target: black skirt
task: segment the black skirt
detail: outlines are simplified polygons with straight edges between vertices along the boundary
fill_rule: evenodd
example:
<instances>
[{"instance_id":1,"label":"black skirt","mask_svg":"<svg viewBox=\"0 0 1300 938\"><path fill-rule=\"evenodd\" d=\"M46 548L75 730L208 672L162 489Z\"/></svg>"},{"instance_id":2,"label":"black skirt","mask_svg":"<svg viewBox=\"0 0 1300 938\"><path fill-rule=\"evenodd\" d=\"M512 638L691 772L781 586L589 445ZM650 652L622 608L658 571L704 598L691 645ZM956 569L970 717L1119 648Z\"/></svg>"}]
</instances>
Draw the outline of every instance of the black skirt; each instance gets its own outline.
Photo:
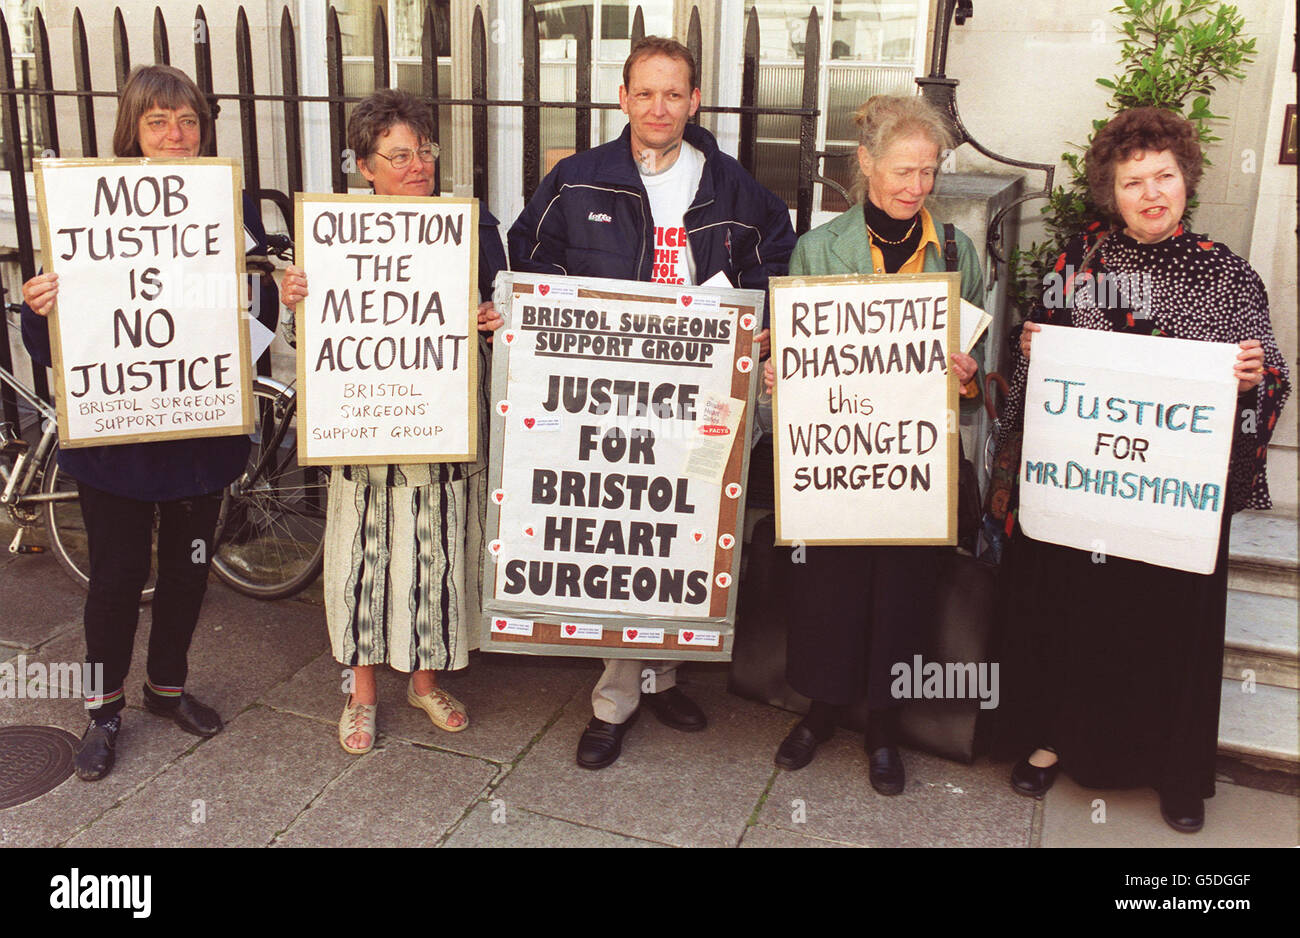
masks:
<instances>
[{"instance_id":1,"label":"black skirt","mask_svg":"<svg viewBox=\"0 0 1300 938\"><path fill-rule=\"evenodd\" d=\"M1226 611L1229 517L1225 514L1215 571L1202 575L1110 557L1037 541L1018 531L1005 559L1002 627L1000 643L1001 699L996 718L998 752L1006 758L1022 758L1035 748L1048 745L1058 752L1062 769L1082 786L1096 788L1152 787L1173 796L1213 797Z\"/></svg>"}]
</instances>

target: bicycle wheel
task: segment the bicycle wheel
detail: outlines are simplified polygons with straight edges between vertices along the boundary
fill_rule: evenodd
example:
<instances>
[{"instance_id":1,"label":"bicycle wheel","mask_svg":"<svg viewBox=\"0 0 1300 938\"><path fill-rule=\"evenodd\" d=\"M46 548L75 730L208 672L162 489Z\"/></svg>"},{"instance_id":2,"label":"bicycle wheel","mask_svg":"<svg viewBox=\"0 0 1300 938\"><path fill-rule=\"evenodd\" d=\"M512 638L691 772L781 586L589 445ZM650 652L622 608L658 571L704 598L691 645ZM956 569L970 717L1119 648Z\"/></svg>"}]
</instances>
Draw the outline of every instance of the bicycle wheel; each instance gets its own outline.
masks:
<instances>
[{"instance_id":1,"label":"bicycle wheel","mask_svg":"<svg viewBox=\"0 0 1300 938\"><path fill-rule=\"evenodd\" d=\"M75 499L49 502L45 504L45 518L52 550L61 567L82 589L88 589L90 570L88 540L79 500ZM57 444L48 455L40 490L47 494L77 492L76 480L60 472L57 462L58 449ZM140 598L141 603L149 603L153 598L157 571L151 562L150 574ZM157 552L157 521L156 513L150 555L151 561Z\"/></svg>"},{"instance_id":2,"label":"bicycle wheel","mask_svg":"<svg viewBox=\"0 0 1300 938\"><path fill-rule=\"evenodd\" d=\"M224 494L212 566L219 579L241 593L261 599L282 599L296 594L317 578L323 566L327 473L326 467L300 467L296 459L295 397L292 389L261 377L254 382L256 428L251 436L252 444L246 472L229 486Z\"/></svg>"}]
</instances>

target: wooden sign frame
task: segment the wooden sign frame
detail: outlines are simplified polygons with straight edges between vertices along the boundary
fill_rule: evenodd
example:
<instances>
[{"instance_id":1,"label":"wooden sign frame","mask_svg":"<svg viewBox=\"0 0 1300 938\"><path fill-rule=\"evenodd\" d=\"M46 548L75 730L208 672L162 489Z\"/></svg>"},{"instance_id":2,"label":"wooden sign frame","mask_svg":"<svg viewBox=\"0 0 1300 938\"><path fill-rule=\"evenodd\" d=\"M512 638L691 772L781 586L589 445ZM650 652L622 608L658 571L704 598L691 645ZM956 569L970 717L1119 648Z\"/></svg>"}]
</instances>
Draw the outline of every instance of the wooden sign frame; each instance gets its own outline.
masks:
<instances>
[{"instance_id":1,"label":"wooden sign frame","mask_svg":"<svg viewBox=\"0 0 1300 938\"><path fill-rule=\"evenodd\" d=\"M730 660L737 602L754 402L760 365L752 338L762 325L764 295L759 291L540 275L501 273L496 280L495 304L507 322L494 341L488 513L484 550L483 620L480 645L484 651L545 655L658 660ZM703 531L713 542L706 615L693 616L616 613L562 605L534 597L523 600L498 596L498 572L510 557L501 535L502 509L494 497L502 485L506 448L506 416L500 402L518 408L508 397L512 344L525 332L514 307L517 296L539 295L555 286L576 290L567 303L631 300L648 304L655 313L682 314L684 297L701 298L727 312L737 327L729 361L728 394L746 405L731 440L721 482L717 484L718 518L716 529ZM599 638L563 638L560 631L600 626ZM497 622L527 622L530 634L501 631ZM652 636L663 630L661 642L632 641L644 628ZM717 636L717 645L694 644L698 633Z\"/></svg>"},{"instance_id":2,"label":"wooden sign frame","mask_svg":"<svg viewBox=\"0 0 1300 938\"><path fill-rule=\"evenodd\" d=\"M468 329L465 350L466 359L467 445L463 452L402 454L364 454L360 456L313 456L309 436L312 420L306 358L309 330L305 314L306 301L299 302L294 310L297 341L295 353L298 388L299 415L296 424L298 443L298 460L301 465L396 465L454 462L472 462L477 459L478 441L478 358L477 303L479 248L479 204L476 198L433 196L386 196L371 194L295 193L295 229L299 239L295 246L295 261L302 268L310 246L304 222L304 203L337 203L367 205L399 204L442 205L470 205L468 217L470 248L466 303ZM447 309L455 309L449 299Z\"/></svg>"},{"instance_id":3,"label":"wooden sign frame","mask_svg":"<svg viewBox=\"0 0 1300 938\"><path fill-rule=\"evenodd\" d=\"M769 282L769 304L771 324L772 360L776 368L776 380L772 394L773 436L780 434L782 427L779 402L781 354L784 348L776 323L778 291L814 286L868 286L891 283L943 284L947 289L948 303L945 343L946 359L960 349L960 273L928 272L911 274L867 275L862 274L772 277ZM941 537L793 538L783 527L781 457L781 440L773 439L776 545L838 546L845 545L955 545L957 541L957 517L959 461L959 387L949 364L947 368L947 410L950 418L945 421L947 464L947 533Z\"/></svg>"},{"instance_id":4,"label":"wooden sign frame","mask_svg":"<svg viewBox=\"0 0 1300 938\"><path fill-rule=\"evenodd\" d=\"M197 438L246 435L253 432L254 424L252 385L253 366L244 303L233 309L238 337L240 377L236 385L240 396L241 425L222 428L201 427L187 430L164 430L156 432L116 435L108 439L101 437L72 437L68 416L66 387L64 382L63 325L57 301L48 314L54 395L60 446L66 449ZM233 201L233 223L232 240L235 258L234 277L237 297L247 283L245 266L242 168L239 162L231 158L197 157L173 159L128 158L66 158L33 160L33 167L39 216L42 266L45 273L58 273L50 232L49 215L46 205L46 172L50 169L104 167L226 166L231 170Z\"/></svg>"}]
</instances>

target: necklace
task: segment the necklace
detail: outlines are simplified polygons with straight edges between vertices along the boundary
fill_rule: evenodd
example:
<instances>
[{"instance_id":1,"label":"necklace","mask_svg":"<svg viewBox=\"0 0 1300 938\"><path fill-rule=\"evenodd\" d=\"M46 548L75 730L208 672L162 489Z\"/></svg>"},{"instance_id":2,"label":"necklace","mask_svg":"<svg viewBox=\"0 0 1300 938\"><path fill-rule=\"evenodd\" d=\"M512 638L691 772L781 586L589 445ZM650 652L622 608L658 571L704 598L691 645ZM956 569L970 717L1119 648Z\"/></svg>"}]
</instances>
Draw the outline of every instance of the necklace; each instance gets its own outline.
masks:
<instances>
[{"instance_id":1,"label":"necklace","mask_svg":"<svg viewBox=\"0 0 1300 938\"><path fill-rule=\"evenodd\" d=\"M919 216L914 216L911 224L904 235L899 240L889 240L883 237L871 228L869 224L866 226L869 233L874 240L880 243L893 246L904 243L913 233L917 223Z\"/></svg>"}]
</instances>

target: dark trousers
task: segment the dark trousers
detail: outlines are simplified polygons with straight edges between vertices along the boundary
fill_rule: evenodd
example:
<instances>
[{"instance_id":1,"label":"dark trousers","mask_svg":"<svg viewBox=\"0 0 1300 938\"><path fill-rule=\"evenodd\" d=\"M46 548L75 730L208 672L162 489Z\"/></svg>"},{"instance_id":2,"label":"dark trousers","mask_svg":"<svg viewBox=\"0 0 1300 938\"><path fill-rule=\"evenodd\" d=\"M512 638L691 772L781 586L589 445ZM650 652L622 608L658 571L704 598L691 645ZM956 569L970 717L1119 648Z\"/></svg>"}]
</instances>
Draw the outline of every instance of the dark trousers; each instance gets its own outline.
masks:
<instances>
[{"instance_id":1,"label":"dark trousers","mask_svg":"<svg viewBox=\"0 0 1300 938\"><path fill-rule=\"evenodd\" d=\"M100 692L110 699L91 713L101 719L121 711L124 701L120 692L130 665L142 591L150 574L152 538L156 504L158 516L158 569L146 669L149 682L160 687L183 687L188 672L187 655L206 588L213 536L221 505L221 492L157 503L124 498L79 482L80 504L87 533L90 561L90 584L84 614L88 664L103 665L104 684Z\"/></svg>"},{"instance_id":2,"label":"dark trousers","mask_svg":"<svg viewBox=\"0 0 1300 938\"><path fill-rule=\"evenodd\" d=\"M903 702L890 695L891 669L897 661L911 665L920 634L934 614L933 596L937 579L935 549L922 546L856 546L807 547L803 563L785 562L784 549L778 556L787 608L787 680L794 689L808 698L834 705L854 705L865 695L872 711L895 709Z\"/></svg>"}]
</instances>

